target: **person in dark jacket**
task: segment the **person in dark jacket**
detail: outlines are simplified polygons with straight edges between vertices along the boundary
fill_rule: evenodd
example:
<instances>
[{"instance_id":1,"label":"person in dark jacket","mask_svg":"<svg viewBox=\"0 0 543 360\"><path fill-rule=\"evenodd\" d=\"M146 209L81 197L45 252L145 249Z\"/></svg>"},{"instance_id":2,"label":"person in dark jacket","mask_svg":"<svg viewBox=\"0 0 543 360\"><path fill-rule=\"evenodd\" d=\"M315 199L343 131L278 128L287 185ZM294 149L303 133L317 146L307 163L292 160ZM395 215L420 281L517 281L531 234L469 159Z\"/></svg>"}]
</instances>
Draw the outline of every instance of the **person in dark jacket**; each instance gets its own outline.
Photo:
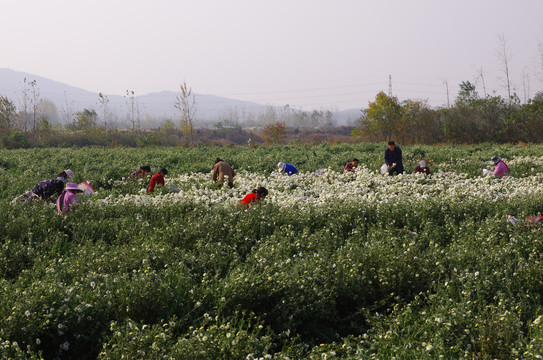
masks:
<instances>
[{"instance_id":1,"label":"person in dark jacket","mask_svg":"<svg viewBox=\"0 0 543 360\"><path fill-rule=\"evenodd\" d=\"M398 174L403 174L404 171L402 159L402 152L400 147L395 145L393 141L388 142L388 147L385 151L385 163L387 167L389 175L392 176L395 171Z\"/></svg>"},{"instance_id":2,"label":"person in dark jacket","mask_svg":"<svg viewBox=\"0 0 543 360\"><path fill-rule=\"evenodd\" d=\"M65 184L62 180L54 179L48 180L43 180L39 182L33 187L31 191L36 195L40 197L40 199L45 200L50 200L52 201L51 197L56 194L58 197L64 190Z\"/></svg>"}]
</instances>

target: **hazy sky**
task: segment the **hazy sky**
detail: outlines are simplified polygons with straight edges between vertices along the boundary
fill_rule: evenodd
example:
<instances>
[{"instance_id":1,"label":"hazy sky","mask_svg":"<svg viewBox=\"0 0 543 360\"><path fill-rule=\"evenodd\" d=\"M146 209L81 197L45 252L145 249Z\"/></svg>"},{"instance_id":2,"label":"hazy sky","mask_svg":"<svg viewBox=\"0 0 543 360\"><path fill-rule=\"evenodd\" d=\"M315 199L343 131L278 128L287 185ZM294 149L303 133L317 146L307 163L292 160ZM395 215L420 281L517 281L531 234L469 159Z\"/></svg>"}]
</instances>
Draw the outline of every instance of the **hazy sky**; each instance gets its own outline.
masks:
<instances>
[{"instance_id":1,"label":"hazy sky","mask_svg":"<svg viewBox=\"0 0 543 360\"><path fill-rule=\"evenodd\" d=\"M276 0L270 1L248 0L154 0L101 0L85 1L63 0L38 0L2 1L2 18L0 22L0 67L31 73L92 91L123 96L128 89L140 95L163 90L177 91L181 82L186 81L195 93L216 95L280 106L287 104L295 108L339 109L365 108L380 90L388 92L390 74L392 78L392 91L401 99L427 99L432 107L447 104L446 82L452 102L462 80L476 81L478 72L482 70L487 92L505 95L504 88L498 79L503 64L497 54L499 36L503 35L510 52L510 77L520 99L543 90L543 0Z\"/></svg>"}]
</instances>

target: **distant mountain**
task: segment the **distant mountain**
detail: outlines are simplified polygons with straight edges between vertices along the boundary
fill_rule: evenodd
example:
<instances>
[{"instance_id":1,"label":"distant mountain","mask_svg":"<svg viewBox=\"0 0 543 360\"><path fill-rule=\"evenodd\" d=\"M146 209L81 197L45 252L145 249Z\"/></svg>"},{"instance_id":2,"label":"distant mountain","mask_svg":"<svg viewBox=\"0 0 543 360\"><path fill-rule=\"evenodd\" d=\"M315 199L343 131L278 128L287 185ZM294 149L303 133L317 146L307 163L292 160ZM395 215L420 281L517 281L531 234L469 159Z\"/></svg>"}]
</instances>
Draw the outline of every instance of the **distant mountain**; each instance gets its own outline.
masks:
<instances>
[{"instance_id":1,"label":"distant mountain","mask_svg":"<svg viewBox=\"0 0 543 360\"><path fill-rule=\"evenodd\" d=\"M48 118L53 123L66 121L68 115L85 109L94 110L101 116L101 110L98 93L92 92L39 76L7 69L0 69L0 95L7 96L19 109L22 102L24 84L36 81L36 87L41 99L53 103L56 108L56 112L49 107ZM195 94L196 106L196 117L200 123L209 125L221 121L254 114L253 119L265 112L270 106L210 95ZM179 114L174 107L175 101L180 92L162 91L143 95L136 94L137 110L144 124L148 127L157 126L165 120L178 118ZM123 96L104 94L109 102L107 104L108 112L112 118L121 119L121 123L127 119L130 108L128 99ZM339 125L349 124L360 117L360 110L347 110L334 114L335 122ZM25 88L31 88L27 84Z\"/></svg>"}]
</instances>

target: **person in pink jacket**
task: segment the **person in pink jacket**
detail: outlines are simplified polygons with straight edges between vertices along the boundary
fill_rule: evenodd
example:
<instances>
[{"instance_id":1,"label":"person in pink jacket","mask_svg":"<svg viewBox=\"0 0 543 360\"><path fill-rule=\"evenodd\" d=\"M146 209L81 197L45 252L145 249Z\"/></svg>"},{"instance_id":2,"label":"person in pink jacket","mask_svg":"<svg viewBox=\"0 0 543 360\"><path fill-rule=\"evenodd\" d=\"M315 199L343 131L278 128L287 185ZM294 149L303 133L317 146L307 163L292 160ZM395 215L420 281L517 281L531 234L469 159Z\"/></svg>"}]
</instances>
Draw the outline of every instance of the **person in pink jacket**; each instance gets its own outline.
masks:
<instances>
[{"instance_id":1,"label":"person in pink jacket","mask_svg":"<svg viewBox=\"0 0 543 360\"><path fill-rule=\"evenodd\" d=\"M493 156L491 159L495 165L495 169L493 173L493 174L499 178L501 178L509 173L510 171L508 167L503 160L502 160L497 156Z\"/></svg>"},{"instance_id":2,"label":"person in pink jacket","mask_svg":"<svg viewBox=\"0 0 543 360\"><path fill-rule=\"evenodd\" d=\"M72 182L68 182L66 187L62 194L57 198L57 210L60 215L64 215L69 214L71 207L78 202L77 193L82 193L84 190L79 189L78 185Z\"/></svg>"}]
</instances>

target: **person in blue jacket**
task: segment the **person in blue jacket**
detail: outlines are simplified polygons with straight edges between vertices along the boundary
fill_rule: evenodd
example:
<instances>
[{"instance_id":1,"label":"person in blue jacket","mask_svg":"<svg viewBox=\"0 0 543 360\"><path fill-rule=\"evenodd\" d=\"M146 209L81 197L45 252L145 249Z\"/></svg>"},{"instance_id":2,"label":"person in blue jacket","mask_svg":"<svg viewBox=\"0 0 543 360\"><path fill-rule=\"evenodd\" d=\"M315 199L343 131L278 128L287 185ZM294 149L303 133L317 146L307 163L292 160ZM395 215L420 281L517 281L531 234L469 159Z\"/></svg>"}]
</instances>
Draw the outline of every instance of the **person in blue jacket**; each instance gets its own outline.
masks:
<instances>
[{"instance_id":1,"label":"person in blue jacket","mask_svg":"<svg viewBox=\"0 0 543 360\"><path fill-rule=\"evenodd\" d=\"M388 172L391 177L395 171L398 174L403 174L404 171L402 159L402 152L400 147L395 145L393 141L388 142L388 147L385 151L385 163L387 166Z\"/></svg>"},{"instance_id":2,"label":"person in blue jacket","mask_svg":"<svg viewBox=\"0 0 543 360\"><path fill-rule=\"evenodd\" d=\"M290 175L298 173L298 170L293 165L289 163L279 162L277 166L279 171L279 173L286 174Z\"/></svg>"}]
</instances>

